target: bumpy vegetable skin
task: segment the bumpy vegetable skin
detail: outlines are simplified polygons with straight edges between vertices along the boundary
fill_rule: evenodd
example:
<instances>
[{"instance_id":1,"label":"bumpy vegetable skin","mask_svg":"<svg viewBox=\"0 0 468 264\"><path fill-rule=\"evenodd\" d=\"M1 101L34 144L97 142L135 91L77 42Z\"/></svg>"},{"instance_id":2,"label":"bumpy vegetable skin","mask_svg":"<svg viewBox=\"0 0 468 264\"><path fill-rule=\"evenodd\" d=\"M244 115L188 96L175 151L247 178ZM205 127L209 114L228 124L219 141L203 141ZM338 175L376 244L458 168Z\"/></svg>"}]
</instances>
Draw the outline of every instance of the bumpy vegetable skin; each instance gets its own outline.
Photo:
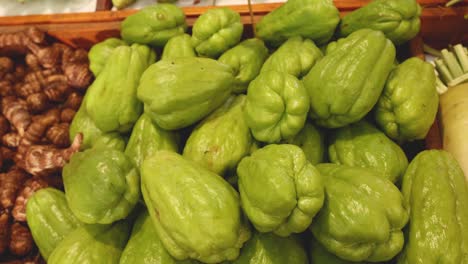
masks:
<instances>
[{"instance_id":1,"label":"bumpy vegetable skin","mask_svg":"<svg viewBox=\"0 0 468 264\"><path fill-rule=\"evenodd\" d=\"M191 36L187 34L180 34L182 35L177 35L169 39L169 40L165 46L163 52L162 56L162 60L169 59L179 58L184 57L196 57L196 54L191 42Z\"/></svg>"},{"instance_id":2,"label":"bumpy vegetable skin","mask_svg":"<svg viewBox=\"0 0 468 264\"><path fill-rule=\"evenodd\" d=\"M204 13L198 18L193 26L192 33L192 44L199 56L216 58L225 51L239 43L243 32L243 26L240 18L240 14L228 8L213 8L215 9L210 9Z\"/></svg>"},{"instance_id":3,"label":"bumpy vegetable skin","mask_svg":"<svg viewBox=\"0 0 468 264\"><path fill-rule=\"evenodd\" d=\"M110 225L86 225L77 229L68 235L57 247L52 253L48 261L51 264L76 264L91 263L114 264L118 263L122 252L127 242L130 231L130 227L129 222L121 221Z\"/></svg>"},{"instance_id":4,"label":"bumpy vegetable skin","mask_svg":"<svg viewBox=\"0 0 468 264\"><path fill-rule=\"evenodd\" d=\"M145 7L138 12L127 17L121 24L121 33L122 39L130 43L148 44L149 45L158 47L162 47L174 36L182 34L186 31L187 27L184 11L175 5L162 3Z\"/></svg>"},{"instance_id":5,"label":"bumpy vegetable skin","mask_svg":"<svg viewBox=\"0 0 468 264\"><path fill-rule=\"evenodd\" d=\"M325 145L325 136L324 131L318 128L311 123L307 121L303 129L293 138L287 140L284 142L291 144L299 146L303 151L308 161L314 165L325 161L326 146Z\"/></svg>"},{"instance_id":6,"label":"bumpy vegetable skin","mask_svg":"<svg viewBox=\"0 0 468 264\"><path fill-rule=\"evenodd\" d=\"M343 259L356 262L361 261L377 262L390 260L398 254L403 247L404 241L402 229L408 221L408 210L407 205L403 200L403 196L393 183L376 175L374 171L367 169L334 164L318 164L317 168L323 176L325 187L325 201L323 207L314 219L311 228L314 236L327 250Z\"/></svg>"},{"instance_id":7,"label":"bumpy vegetable skin","mask_svg":"<svg viewBox=\"0 0 468 264\"><path fill-rule=\"evenodd\" d=\"M157 125L166 130L173 130L183 128L189 126L202 119L225 102L230 95L234 78L232 70L229 66L208 58L177 58L170 60L162 60L150 66L145 72L141 78L137 94L139 99L144 103L145 111Z\"/></svg>"},{"instance_id":8,"label":"bumpy vegetable skin","mask_svg":"<svg viewBox=\"0 0 468 264\"><path fill-rule=\"evenodd\" d=\"M309 227L314 217L323 205L324 197L322 177L316 168L307 161L305 155L298 146L285 144L279 145L272 144L253 152L251 156L242 159L237 168L238 182L242 206L247 216L258 231L263 232L273 232L278 235L285 237L293 233L301 233Z\"/></svg>"},{"instance_id":9,"label":"bumpy vegetable skin","mask_svg":"<svg viewBox=\"0 0 468 264\"><path fill-rule=\"evenodd\" d=\"M28 199L26 211L28 224L35 242L43 258L47 260L52 252L62 240L66 237L73 231L82 225L69 208L64 193L54 188L45 188L36 192Z\"/></svg>"},{"instance_id":10,"label":"bumpy vegetable skin","mask_svg":"<svg viewBox=\"0 0 468 264\"><path fill-rule=\"evenodd\" d=\"M229 263L236 264L281 264L285 263L292 264L309 264L307 255L301 243L301 241L294 236L290 236L285 238L277 236L271 233L261 233L255 232L251 239L248 241L242 249L239 258L234 261L223 263L225 264Z\"/></svg>"},{"instance_id":11,"label":"bumpy vegetable skin","mask_svg":"<svg viewBox=\"0 0 468 264\"><path fill-rule=\"evenodd\" d=\"M398 264L464 263L468 263L468 187L460 167L451 154L441 150L428 150L420 153L411 162L403 179L402 191L406 203L410 205L411 211L406 244L404 249L398 260Z\"/></svg>"},{"instance_id":12,"label":"bumpy vegetable skin","mask_svg":"<svg viewBox=\"0 0 468 264\"><path fill-rule=\"evenodd\" d=\"M303 79L303 83L309 94L311 107L310 116L318 125L330 128L335 128L344 126L362 119L373 107L379 98L387 78L392 68L395 57L395 48L382 32L367 29L363 29L353 33L346 38L341 39L328 45L326 54L311 70Z\"/></svg>"},{"instance_id":13,"label":"bumpy vegetable skin","mask_svg":"<svg viewBox=\"0 0 468 264\"><path fill-rule=\"evenodd\" d=\"M277 143L284 139L292 138L302 129L306 120L309 109L309 98L303 84L295 77L287 73L272 70L263 72L253 81L250 83L247 94L247 100L245 108L245 118L255 139L262 142L273 143Z\"/></svg>"},{"instance_id":14,"label":"bumpy vegetable skin","mask_svg":"<svg viewBox=\"0 0 468 264\"><path fill-rule=\"evenodd\" d=\"M262 18L256 27L256 32L259 37L269 44L274 46L278 46L291 37L300 36L311 39L319 45L324 44L330 40L340 20L339 16L339 12L331 0L289 0L284 4L271 12Z\"/></svg>"},{"instance_id":15,"label":"bumpy vegetable skin","mask_svg":"<svg viewBox=\"0 0 468 264\"><path fill-rule=\"evenodd\" d=\"M114 49L120 46L127 45L126 41L116 38L109 38L105 40L92 46L92 47L88 53L89 62L89 67L92 72L94 76L98 76L100 72L101 72L105 65L107 60L112 53Z\"/></svg>"},{"instance_id":16,"label":"bumpy vegetable skin","mask_svg":"<svg viewBox=\"0 0 468 264\"><path fill-rule=\"evenodd\" d=\"M140 264L196 264L200 262L193 260L188 260L180 261L176 260L167 252L158 236L152 221L147 211L146 210L140 213L134 224L130 238L122 253L120 260L120 264L133 264L131 263Z\"/></svg>"},{"instance_id":17,"label":"bumpy vegetable skin","mask_svg":"<svg viewBox=\"0 0 468 264\"><path fill-rule=\"evenodd\" d=\"M87 92L85 102L86 111L95 124L101 131L106 132L118 131L123 132L130 130L143 110L143 104L137 100L136 91L141 76L148 66L155 62L156 54L148 47L144 45L134 44L131 46L121 46L114 49L104 68L94 82L89 88Z\"/></svg>"},{"instance_id":18,"label":"bumpy vegetable skin","mask_svg":"<svg viewBox=\"0 0 468 264\"><path fill-rule=\"evenodd\" d=\"M357 30L365 28L382 31L394 44L399 45L411 39L416 36L420 29L420 22L421 8L416 0L374 0L368 4L344 16L339 27L339 32L341 36L346 36Z\"/></svg>"},{"instance_id":19,"label":"bumpy vegetable skin","mask_svg":"<svg viewBox=\"0 0 468 264\"><path fill-rule=\"evenodd\" d=\"M219 108L200 123L192 132L186 143L183 152L183 156L198 163L219 175L224 175L227 173L235 171L236 166L243 157L249 154L253 142L253 138L244 118L243 111L246 101L246 95L241 95L237 96L233 96L227 100L225 104Z\"/></svg>"},{"instance_id":20,"label":"bumpy vegetable skin","mask_svg":"<svg viewBox=\"0 0 468 264\"><path fill-rule=\"evenodd\" d=\"M135 167L139 168L146 157L150 156L159 150L168 150L176 152L178 151L177 138L175 134L164 130L155 125L149 116L144 113L140 117L133 129L127 147L126 145L125 153L130 159Z\"/></svg>"},{"instance_id":21,"label":"bumpy vegetable skin","mask_svg":"<svg viewBox=\"0 0 468 264\"><path fill-rule=\"evenodd\" d=\"M377 171L379 176L387 179L395 183L399 181L405 172L408 165L408 161L405 153L400 147L383 133L366 121L362 120L361 121L336 130L332 134L330 141L328 152L330 161L333 163L357 167L368 168Z\"/></svg>"},{"instance_id":22,"label":"bumpy vegetable skin","mask_svg":"<svg viewBox=\"0 0 468 264\"><path fill-rule=\"evenodd\" d=\"M142 180L142 193L157 232L164 246L173 257L179 260L191 258L207 263L217 263L227 260L233 260L237 258L241 247L250 237L249 227L243 222L238 194L224 179L194 162L185 159L179 154L163 150L156 153L144 161L141 168Z\"/></svg>"},{"instance_id":23,"label":"bumpy vegetable skin","mask_svg":"<svg viewBox=\"0 0 468 264\"><path fill-rule=\"evenodd\" d=\"M415 57L407 60L395 68L389 76L382 94L375 108L375 115L376 121L380 128L391 138L400 141L411 141L425 138L436 117L438 107L439 99L436 88L436 77L432 65Z\"/></svg>"},{"instance_id":24,"label":"bumpy vegetable skin","mask_svg":"<svg viewBox=\"0 0 468 264\"><path fill-rule=\"evenodd\" d=\"M258 75L263 64L268 56L268 50L265 46L262 40L254 38L255 39L248 39L242 42L233 48L225 52L219 59L220 62L229 65L234 71L236 73L233 91L236 93L244 93L247 89L249 83Z\"/></svg>"},{"instance_id":25,"label":"bumpy vegetable skin","mask_svg":"<svg viewBox=\"0 0 468 264\"><path fill-rule=\"evenodd\" d=\"M67 200L70 208L77 218L85 223L94 224L109 224L121 219L127 217L136 204L140 196L139 179L139 175L137 170L123 152L110 148L94 148L74 154L71 160L63 169L63 181Z\"/></svg>"},{"instance_id":26,"label":"bumpy vegetable skin","mask_svg":"<svg viewBox=\"0 0 468 264\"><path fill-rule=\"evenodd\" d=\"M274 70L291 74L298 78L301 78L307 74L310 70L323 56L321 50L311 40L298 36L296 37L292 37L284 43L270 56L262 67L262 71Z\"/></svg>"}]
</instances>

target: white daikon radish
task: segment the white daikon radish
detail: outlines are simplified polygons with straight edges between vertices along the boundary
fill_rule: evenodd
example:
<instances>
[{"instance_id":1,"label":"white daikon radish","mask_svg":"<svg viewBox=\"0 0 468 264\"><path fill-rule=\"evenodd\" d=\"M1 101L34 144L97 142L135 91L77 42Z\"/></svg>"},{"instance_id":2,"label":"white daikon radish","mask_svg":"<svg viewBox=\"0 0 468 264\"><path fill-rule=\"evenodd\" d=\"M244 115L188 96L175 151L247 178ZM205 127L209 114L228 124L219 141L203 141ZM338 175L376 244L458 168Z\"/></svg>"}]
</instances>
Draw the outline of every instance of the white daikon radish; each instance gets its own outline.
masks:
<instances>
[{"instance_id":1,"label":"white daikon radish","mask_svg":"<svg viewBox=\"0 0 468 264\"><path fill-rule=\"evenodd\" d=\"M464 172L467 183L468 181L468 83L464 83L447 89L449 90L440 96L440 109L441 117L440 119L443 138L443 148L452 154L459 163Z\"/></svg>"}]
</instances>

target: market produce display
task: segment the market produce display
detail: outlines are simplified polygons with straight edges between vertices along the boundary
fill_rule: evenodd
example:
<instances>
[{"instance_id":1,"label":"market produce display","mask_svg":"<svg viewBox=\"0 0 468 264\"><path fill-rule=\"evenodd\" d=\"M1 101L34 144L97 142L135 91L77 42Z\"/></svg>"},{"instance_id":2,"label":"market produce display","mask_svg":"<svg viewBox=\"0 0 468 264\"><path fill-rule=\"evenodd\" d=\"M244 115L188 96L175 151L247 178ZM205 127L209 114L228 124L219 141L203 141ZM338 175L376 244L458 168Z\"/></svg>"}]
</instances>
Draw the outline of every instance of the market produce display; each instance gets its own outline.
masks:
<instances>
[{"instance_id":1,"label":"market produce display","mask_svg":"<svg viewBox=\"0 0 468 264\"><path fill-rule=\"evenodd\" d=\"M20 261L39 261L40 257L33 242L34 236L44 258L51 254L52 246L62 237L69 226L66 219L61 217L59 211L68 206L55 192L48 195L42 194L28 202L35 192L46 187L62 188L61 170L64 165L80 147L82 140L82 135L73 136L70 141L68 130L76 112L80 106L84 94L93 80L93 75L89 68L87 53L84 49L75 49L60 43L49 41L44 33L36 28L29 28L24 31L0 34L0 192L0 262L16 259ZM30 210L35 211L33 219L27 223L27 204L31 206ZM48 204L47 211L39 210L42 204ZM48 236L48 241L41 240L43 235ZM54 221L58 217L61 221ZM51 211L54 207L58 210Z\"/></svg>"},{"instance_id":2,"label":"market produce display","mask_svg":"<svg viewBox=\"0 0 468 264\"><path fill-rule=\"evenodd\" d=\"M331 0L289 0L279 8L261 18L250 36L238 13L228 8L210 8L194 21L186 19L182 9L167 3L147 7L127 17L121 24L120 38L110 38L94 45L84 60L82 51L74 51L73 67L68 68L65 53L47 59L40 56L48 51L34 29L20 34L21 41L0 41L0 51L18 47L18 43L26 43L22 50L28 65L36 58L40 67L50 69L56 60L60 61L66 83L78 92L65 94L57 103L62 110L65 100L80 99L66 125L66 142L58 140L55 149L43 138L56 123L47 114L40 118L26 117L29 110L24 92L31 89L2 88L2 114L0 120L4 149L14 149L9 134L17 133L16 166L6 159L8 173L1 174L0 250L19 255L24 249L12 248L11 244L35 240L38 253L50 263L271 264L353 263L448 264L468 263L468 184L456 159L444 150L424 150L415 157L406 153L406 144L425 138L436 117L439 101L435 67L419 59L405 57L403 44L419 32L420 7L415 0L375 0L342 18ZM0 58L0 77L13 74L16 61ZM43 132L28 134L37 118ZM50 183L48 174L63 179L63 185ZM23 154L21 144L39 134ZM44 167L32 159L46 160L48 156L56 157ZM79 65L87 71L73 72ZM45 108L41 113L54 112Z\"/></svg>"}]
</instances>

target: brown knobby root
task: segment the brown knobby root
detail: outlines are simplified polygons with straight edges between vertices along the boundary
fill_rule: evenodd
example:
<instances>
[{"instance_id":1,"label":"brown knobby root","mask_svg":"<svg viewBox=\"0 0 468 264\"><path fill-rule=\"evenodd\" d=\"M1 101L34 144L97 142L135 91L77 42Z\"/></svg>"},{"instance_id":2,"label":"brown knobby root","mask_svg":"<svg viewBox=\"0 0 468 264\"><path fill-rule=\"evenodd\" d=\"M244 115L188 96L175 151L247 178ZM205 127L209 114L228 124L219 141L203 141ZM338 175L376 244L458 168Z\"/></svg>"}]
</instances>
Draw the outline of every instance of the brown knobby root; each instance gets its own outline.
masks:
<instances>
[{"instance_id":1,"label":"brown knobby root","mask_svg":"<svg viewBox=\"0 0 468 264\"><path fill-rule=\"evenodd\" d=\"M14 222L11 227L10 240L9 249L11 253L17 256L24 256L28 254L32 250L34 246L34 242L29 228L18 222Z\"/></svg>"},{"instance_id":2,"label":"brown knobby root","mask_svg":"<svg viewBox=\"0 0 468 264\"><path fill-rule=\"evenodd\" d=\"M36 177L27 180L16 198L14 206L12 211L12 215L15 220L19 222L26 222L26 205L29 198L37 191L44 188L48 187L47 182L40 178Z\"/></svg>"}]
</instances>

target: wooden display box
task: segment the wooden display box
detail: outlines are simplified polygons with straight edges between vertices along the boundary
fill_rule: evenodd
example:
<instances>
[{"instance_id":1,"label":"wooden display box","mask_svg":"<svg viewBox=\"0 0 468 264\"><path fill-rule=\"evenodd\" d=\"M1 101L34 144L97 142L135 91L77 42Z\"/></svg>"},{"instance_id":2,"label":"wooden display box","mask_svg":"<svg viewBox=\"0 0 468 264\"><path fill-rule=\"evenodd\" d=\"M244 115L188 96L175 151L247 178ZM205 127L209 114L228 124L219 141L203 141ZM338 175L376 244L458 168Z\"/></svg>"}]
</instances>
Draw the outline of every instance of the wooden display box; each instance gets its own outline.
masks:
<instances>
[{"instance_id":1,"label":"wooden display box","mask_svg":"<svg viewBox=\"0 0 468 264\"><path fill-rule=\"evenodd\" d=\"M108 11L90 13L39 15L8 17L0 17L0 32L14 32L29 26L36 26L45 31L51 36L62 42L74 47L89 48L94 44L110 37L119 37L120 24L123 19L136 12L136 10ZM440 49L450 44L468 43L468 21L463 18L468 12L468 0L463 2L451 8L444 8L445 0L418 0L423 8L421 18L422 22L420 34L408 44L410 55L424 57L422 48L423 42ZM279 7L281 3L276 4L256 4L252 6L252 17L248 5L230 6L228 7L240 13L248 35L252 33L252 25L259 21L266 14ZM333 0L342 15L343 15L368 3L371 0ZM425 148L442 148L441 139L437 119L425 141ZM213 7L184 7L188 25L192 25L200 14ZM111 2L107 0L99 0L97 10L111 9Z\"/></svg>"}]
</instances>

